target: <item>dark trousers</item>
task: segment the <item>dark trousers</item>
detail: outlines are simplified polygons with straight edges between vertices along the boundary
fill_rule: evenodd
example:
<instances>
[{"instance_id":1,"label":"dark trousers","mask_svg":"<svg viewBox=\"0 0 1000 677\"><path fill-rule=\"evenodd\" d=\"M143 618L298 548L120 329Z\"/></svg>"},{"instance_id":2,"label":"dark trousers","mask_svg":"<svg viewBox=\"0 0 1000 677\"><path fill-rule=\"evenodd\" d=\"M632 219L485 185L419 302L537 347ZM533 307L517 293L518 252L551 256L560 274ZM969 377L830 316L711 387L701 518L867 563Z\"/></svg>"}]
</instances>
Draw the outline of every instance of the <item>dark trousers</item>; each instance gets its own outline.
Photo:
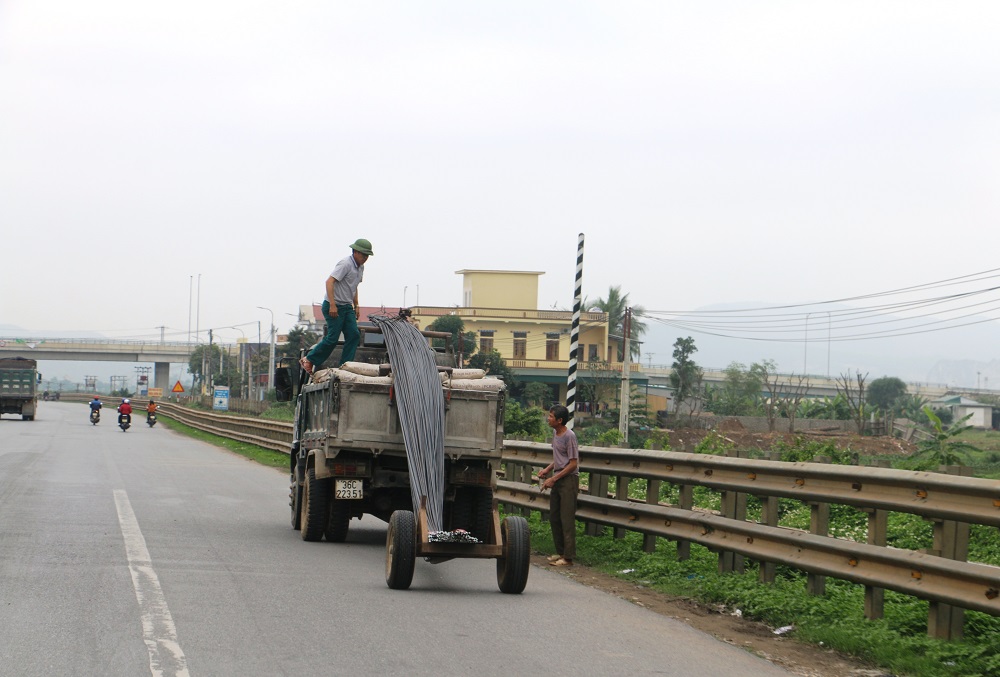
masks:
<instances>
[{"instance_id":1,"label":"dark trousers","mask_svg":"<svg viewBox=\"0 0 1000 677\"><path fill-rule=\"evenodd\" d=\"M357 324L357 319L353 305L348 304L336 306L338 316L332 317L329 313L329 301L323 301L322 310L327 325L326 332L321 342L314 347L306 356L309 361L318 370L333 352L342 332L344 336L344 344L341 357L338 366L353 359L360 340L360 334Z\"/></svg>"},{"instance_id":2,"label":"dark trousers","mask_svg":"<svg viewBox=\"0 0 1000 677\"><path fill-rule=\"evenodd\" d=\"M579 486L579 475L570 474L557 481L553 487L550 499L550 509L549 518L556 552L566 559L573 560L576 556L576 520L575 516Z\"/></svg>"}]
</instances>

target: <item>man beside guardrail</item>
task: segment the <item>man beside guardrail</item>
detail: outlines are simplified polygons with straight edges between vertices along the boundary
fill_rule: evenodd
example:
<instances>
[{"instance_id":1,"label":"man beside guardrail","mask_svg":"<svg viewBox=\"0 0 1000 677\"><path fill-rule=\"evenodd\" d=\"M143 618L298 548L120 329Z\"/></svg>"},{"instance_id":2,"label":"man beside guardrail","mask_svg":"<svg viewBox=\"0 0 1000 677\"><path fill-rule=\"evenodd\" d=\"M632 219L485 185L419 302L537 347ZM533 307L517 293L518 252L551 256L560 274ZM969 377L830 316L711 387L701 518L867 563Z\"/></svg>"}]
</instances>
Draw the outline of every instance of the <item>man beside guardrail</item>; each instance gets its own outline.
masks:
<instances>
[{"instance_id":1,"label":"man beside guardrail","mask_svg":"<svg viewBox=\"0 0 1000 677\"><path fill-rule=\"evenodd\" d=\"M539 482L543 480L542 489L552 489L550 501L550 521L556 553L548 558L552 566L572 566L575 558L576 515L577 496L579 489L579 445L574 432L566 426L569 416L568 409L560 404L550 408L547 419L548 425L555 430L552 445L553 461L538 473ZM551 473L552 477L545 478Z\"/></svg>"}]
</instances>

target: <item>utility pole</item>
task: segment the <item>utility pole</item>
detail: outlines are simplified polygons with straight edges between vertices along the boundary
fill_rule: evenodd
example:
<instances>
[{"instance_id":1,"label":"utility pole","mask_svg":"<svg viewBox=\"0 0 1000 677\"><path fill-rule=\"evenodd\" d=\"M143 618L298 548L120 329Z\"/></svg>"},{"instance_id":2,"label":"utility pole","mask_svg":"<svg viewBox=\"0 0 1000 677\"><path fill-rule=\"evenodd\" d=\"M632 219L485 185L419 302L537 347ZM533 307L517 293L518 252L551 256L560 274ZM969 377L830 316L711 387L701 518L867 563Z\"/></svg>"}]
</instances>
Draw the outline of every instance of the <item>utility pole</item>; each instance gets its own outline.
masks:
<instances>
[{"instance_id":1,"label":"utility pole","mask_svg":"<svg viewBox=\"0 0 1000 677\"><path fill-rule=\"evenodd\" d=\"M623 349L620 415L619 430L621 434L623 444L627 447L628 441L629 419L629 384L630 346L631 320L632 309L628 306L625 311L623 326Z\"/></svg>"},{"instance_id":2,"label":"utility pole","mask_svg":"<svg viewBox=\"0 0 1000 677\"><path fill-rule=\"evenodd\" d=\"M270 348L268 382L268 391L273 392L274 390L275 353L276 347L276 328L274 324L274 315L271 309L263 307L257 307L258 309L267 310L271 316Z\"/></svg>"},{"instance_id":3,"label":"utility pole","mask_svg":"<svg viewBox=\"0 0 1000 677\"><path fill-rule=\"evenodd\" d=\"M208 388L207 393L204 388L204 373L203 376L203 394L211 394L213 385L212 364L213 329L208 329L209 341L207 351L207 361L208 369L207 373L209 377Z\"/></svg>"}]
</instances>

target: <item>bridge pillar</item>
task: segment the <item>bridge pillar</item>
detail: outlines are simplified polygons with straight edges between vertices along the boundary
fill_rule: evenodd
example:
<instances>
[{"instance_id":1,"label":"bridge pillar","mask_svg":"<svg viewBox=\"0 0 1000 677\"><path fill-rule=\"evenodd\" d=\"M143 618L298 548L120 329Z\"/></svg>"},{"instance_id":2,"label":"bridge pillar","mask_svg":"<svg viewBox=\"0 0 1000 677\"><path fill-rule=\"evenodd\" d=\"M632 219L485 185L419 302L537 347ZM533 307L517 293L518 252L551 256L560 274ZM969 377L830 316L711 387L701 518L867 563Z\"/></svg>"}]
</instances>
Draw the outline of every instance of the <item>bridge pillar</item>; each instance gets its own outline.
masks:
<instances>
[{"instance_id":1,"label":"bridge pillar","mask_svg":"<svg viewBox=\"0 0 1000 677\"><path fill-rule=\"evenodd\" d=\"M165 394L169 393L172 386L169 382L170 376L170 363L162 362L154 362L154 387L158 388L162 388Z\"/></svg>"}]
</instances>

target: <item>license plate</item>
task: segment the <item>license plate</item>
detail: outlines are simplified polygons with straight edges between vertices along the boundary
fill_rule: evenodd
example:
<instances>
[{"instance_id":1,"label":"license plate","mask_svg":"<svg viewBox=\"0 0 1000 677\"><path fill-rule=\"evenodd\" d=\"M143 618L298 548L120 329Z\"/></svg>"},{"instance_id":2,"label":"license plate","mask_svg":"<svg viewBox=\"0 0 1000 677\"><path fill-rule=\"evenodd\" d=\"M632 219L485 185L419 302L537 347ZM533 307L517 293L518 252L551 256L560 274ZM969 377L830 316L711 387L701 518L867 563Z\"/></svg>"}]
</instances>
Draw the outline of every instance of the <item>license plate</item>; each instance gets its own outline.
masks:
<instances>
[{"instance_id":1,"label":"license plate","mask_svg":"<svg viewBox=\"0 0 1000 677\"><path fill-rule=\"evenodd\" d=\"M335 499L345 499L350 500L363 498L363 480L359 479L337 479L335 482Z\"/></svg>"}]
</instances>

